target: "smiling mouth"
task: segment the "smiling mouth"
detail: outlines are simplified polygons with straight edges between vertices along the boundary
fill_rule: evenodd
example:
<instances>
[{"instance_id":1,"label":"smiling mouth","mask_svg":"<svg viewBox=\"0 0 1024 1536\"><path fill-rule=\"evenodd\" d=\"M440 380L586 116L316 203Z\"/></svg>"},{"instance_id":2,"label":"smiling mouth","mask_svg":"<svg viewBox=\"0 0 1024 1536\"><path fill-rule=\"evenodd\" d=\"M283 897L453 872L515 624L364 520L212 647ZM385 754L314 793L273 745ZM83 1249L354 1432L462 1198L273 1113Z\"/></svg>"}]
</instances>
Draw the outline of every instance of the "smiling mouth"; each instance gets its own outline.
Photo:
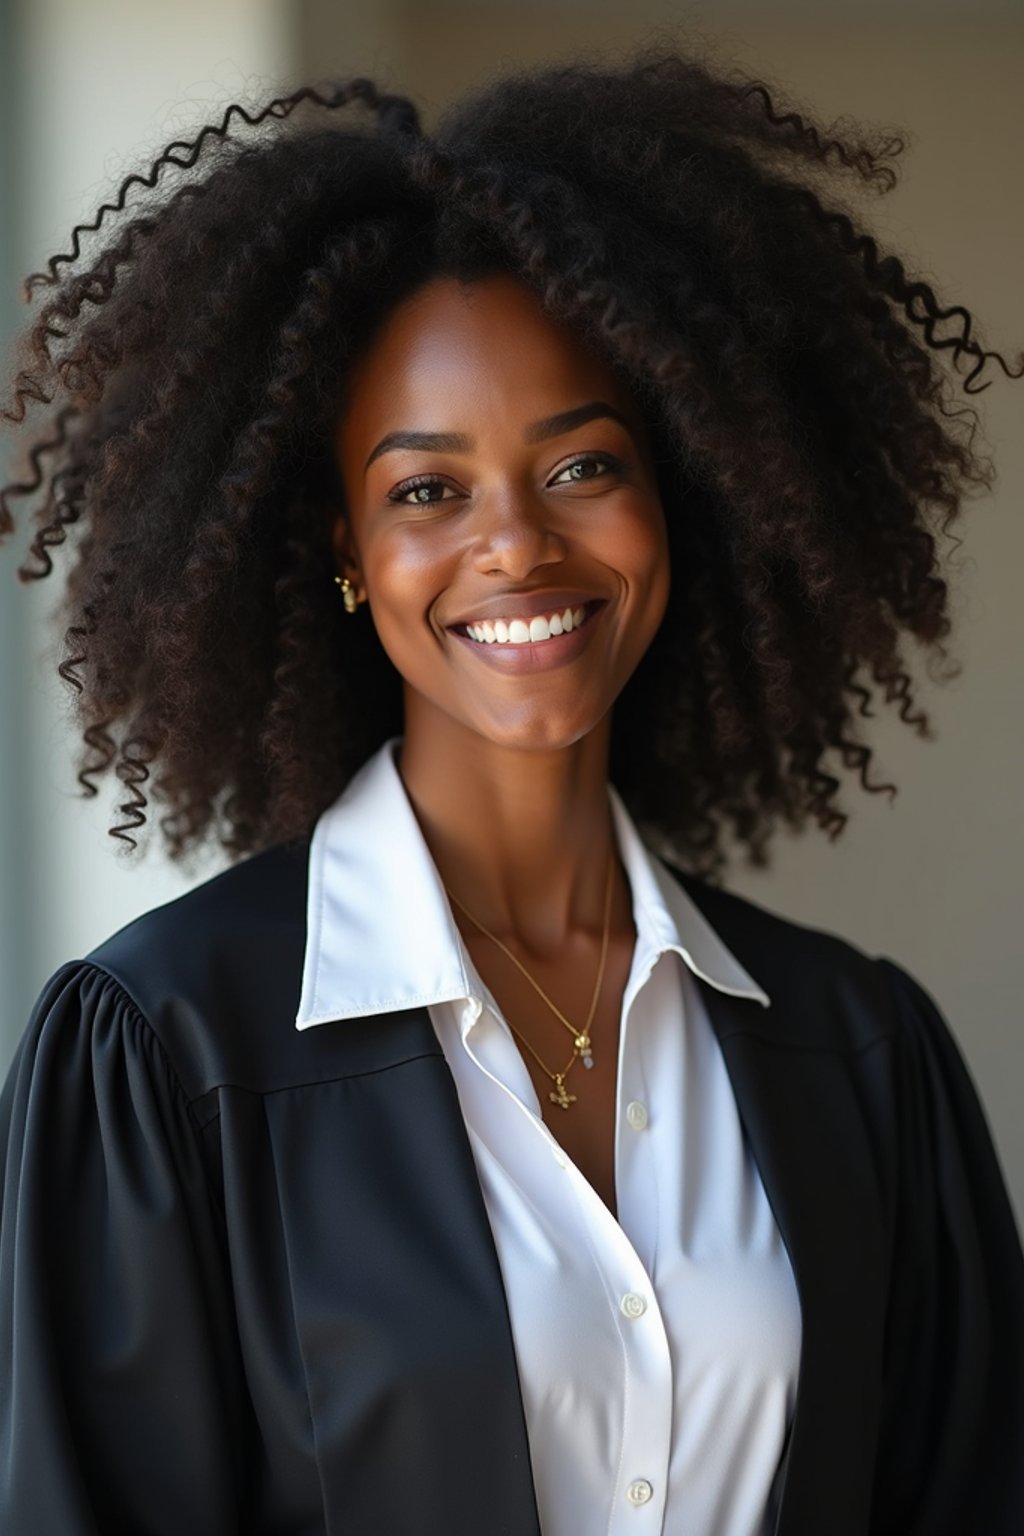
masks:
<instances>
[{"instance_id":1,"label":"smiling mouth","mask_svg":"<svg viewBox=\"0 0 1024 1536\"><path fill-rule=\"evenodd\" d=\"M487 620L472 625L460 624L451 626L452 631L482 648L506 650L530 646L542 646L559 637L569 635L584 627L605 601L598 597L574 608L569 607L546 616L537 616L531 619Z\"/></svg>"}]
</instances>

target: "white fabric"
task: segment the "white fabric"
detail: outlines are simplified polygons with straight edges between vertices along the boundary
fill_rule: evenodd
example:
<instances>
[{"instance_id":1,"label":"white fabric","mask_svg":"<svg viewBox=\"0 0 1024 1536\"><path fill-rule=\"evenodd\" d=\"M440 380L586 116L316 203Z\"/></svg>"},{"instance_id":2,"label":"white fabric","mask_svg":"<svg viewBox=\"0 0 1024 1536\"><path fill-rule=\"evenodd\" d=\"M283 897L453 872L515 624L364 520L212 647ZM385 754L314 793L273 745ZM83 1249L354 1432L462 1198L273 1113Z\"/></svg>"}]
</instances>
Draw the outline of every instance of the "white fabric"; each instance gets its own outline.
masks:
<instances>
[{"instance_id":1,"label":"white fabric","mask_svg":"<svg viewBox=\"0 0 1024 1536\"><path fill-rule=\"evenodd\" d=\"M744 1137L728 1076L693 975L727 992L771 1001L728 950L677 881L646 849L615 787L609 788L617 845L631 886L637 942L622 1005L615 1141L617 1220L546 1126L521 1051L466 949L395 762L396 736L374 754L316 825L311 845L307 940L297 1029L423 1004L427 1008L456 1084L502 1269L516 1351L543 1536L765 1536L767 1500L793 1410L801 1339L799 1303L789 1261Z\"/></svg>"}]
</instances>

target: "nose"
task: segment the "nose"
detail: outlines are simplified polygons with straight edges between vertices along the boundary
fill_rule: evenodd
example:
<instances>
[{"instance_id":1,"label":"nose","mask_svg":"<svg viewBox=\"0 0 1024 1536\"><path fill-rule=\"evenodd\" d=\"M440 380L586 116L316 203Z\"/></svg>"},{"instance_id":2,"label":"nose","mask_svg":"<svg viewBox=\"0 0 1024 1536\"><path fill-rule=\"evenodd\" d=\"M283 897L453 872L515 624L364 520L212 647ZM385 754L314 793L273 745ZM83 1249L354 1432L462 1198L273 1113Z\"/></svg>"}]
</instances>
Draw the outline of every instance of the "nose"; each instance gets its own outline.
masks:
<instances>
[{"instance_id":1,"label":"nose","mask_svg":"<svg viewBox=\"0 0 1024 1536\"><path fill-rule=\"evenodd\" d=\"M499 573L521 580L536 567L564 560L568 551L565 537L554 527L554 510L524 490L509 490L493 494L478 508L474 536L473 567L482 574Z\"/></svg>"}]
</instances>

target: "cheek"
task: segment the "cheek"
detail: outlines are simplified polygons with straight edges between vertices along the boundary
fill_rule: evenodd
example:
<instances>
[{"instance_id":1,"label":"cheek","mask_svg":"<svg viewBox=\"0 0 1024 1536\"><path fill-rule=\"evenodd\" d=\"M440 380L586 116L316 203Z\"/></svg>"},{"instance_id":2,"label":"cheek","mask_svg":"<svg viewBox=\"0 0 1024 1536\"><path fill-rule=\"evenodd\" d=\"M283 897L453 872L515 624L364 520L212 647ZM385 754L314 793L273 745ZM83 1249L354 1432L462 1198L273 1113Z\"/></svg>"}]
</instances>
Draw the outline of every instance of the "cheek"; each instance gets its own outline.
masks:
<instances>
[{"instance_id":1,"label":"cheek","mask_svg":"<svg viewBox=\"0 0 1024 1536\"><path fill-rule=\"evenodd\" d=\"M365 571L368 590L372 593L374 622L385 649L398 666L400 657L422 655L433 605L448 583L450 563L440 539L424 536L424 531L412 536L391 536L379 542L365 561Z\"/></svg>"},{"instance_id":2,"label":"cheek","mask_svg":"<svg viewBox=\"0 0 1024 1536\"><path fill-rule=\"evenodd\" d=\"M629 516L622 519L615 530L614 547L609 553L610 558L635 589L660 605L667 601L670 570L670 556L666 523L660 504L647 502L632 507Z\"/></svg>"}]
</instances>

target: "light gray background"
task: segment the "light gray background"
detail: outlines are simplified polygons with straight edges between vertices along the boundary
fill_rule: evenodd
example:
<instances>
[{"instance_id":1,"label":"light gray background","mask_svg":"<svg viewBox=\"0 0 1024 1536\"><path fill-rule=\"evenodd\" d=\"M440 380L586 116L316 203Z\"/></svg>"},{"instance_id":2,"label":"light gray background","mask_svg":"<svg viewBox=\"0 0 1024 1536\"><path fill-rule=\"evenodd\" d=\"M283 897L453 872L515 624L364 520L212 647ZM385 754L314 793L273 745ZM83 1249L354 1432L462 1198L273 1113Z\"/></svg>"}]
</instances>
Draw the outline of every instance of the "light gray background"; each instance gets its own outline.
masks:
<instances>
[{"instance_id":1,"label":"light gray background","mask_svg":"<svg viewBox=\"0 0 1024 1536\"><path fill-rule=\"evenodd\" d=\"M233 96L332 74L363 72L418 99L429 125L447 97L504 64L555 56L575 46L629 46L652 26L672 27L681 45L695 32L830 120L843 115L906 129L912 140L895 193L865 205L876 228L950 301L969 306L988 345L1013 358L1024 344L1024 218L1019 190L1024 139L1019 108L1024 22L1019 6L983 0L960 4L781 3L678 6L547 0L542 4L308 0L188 0L140 6L132 0L1 0L2 323L7 337L23 317L19 279L66 245L68 233L149 153L211 117ZM940 689L930 685L909 650L938 739L924 744L879 702L869 741L878 749L872 777L901 785L896 801L864 794L846 773L842 803L852 822L834 845L816 830L777 842L772 870L757 874L736 863L727 883L775 910L822 926L905 965L934 995L958 1038L983 1096L1018 1212L1024 1211L1024 1128L1018 1108L1022 1076L1019 786L1024 779L1020 692L1024 388L995 371L993 388L976 400L1000 477L994 496L968 504L957 531L965 543L947 574L956 586L954 652L965 665L961 679ZM216 853L187 873L167 866L156 846L142 859L122 860L106 832L119 787L107 786L97 801L80 801L69 760L65 692L53 673L57 637L45 629L56 580L22 587L14 577L29 540L25 519L0 554L0 1069L2 1073L45 976L137 914L220 868Z\"/></svg>"}]
</instances>

